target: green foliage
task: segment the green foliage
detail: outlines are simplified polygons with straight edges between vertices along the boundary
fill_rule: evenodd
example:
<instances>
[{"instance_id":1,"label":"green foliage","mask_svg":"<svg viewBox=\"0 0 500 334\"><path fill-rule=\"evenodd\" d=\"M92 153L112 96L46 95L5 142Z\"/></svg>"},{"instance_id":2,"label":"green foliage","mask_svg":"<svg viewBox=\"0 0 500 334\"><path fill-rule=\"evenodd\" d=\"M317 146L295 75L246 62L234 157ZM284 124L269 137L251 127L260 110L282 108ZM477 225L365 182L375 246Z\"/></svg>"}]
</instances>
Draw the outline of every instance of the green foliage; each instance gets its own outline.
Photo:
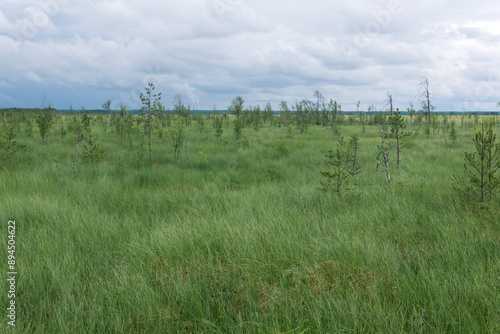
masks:
<instances>
[{"instance_id":1,"label":"green foliage","mask_svg":"<svg viewBox=\"0 0 500 334\"><path fill-rule=\"evenodd\" d=\"M303 100L301 103L296 103L295 108L296 113L297 127L299 130L301 134L307 132L309 125L310 120L310 116L308 112L307 105L306 105Z\"/></svg>"},{"instance_id":2,"label":"green foliage","mask_svg":"<svg viewBox=\"0 0 500 334\"><path fill-rule=\"evenodd\" d=\"M242 134L243 123L242 119L238 117L239 118L234 119L234 133L236 141L239 142L240 139Z\"/></svg>"},{"instance_id":3,"label":"green foliage","mask_svg":"<svg viewBox=\"0 0 500 334\"><path fill-rule=\"evenodd\" d=\"M341 105L337 103L338 102L330 98L330 101L327 106L328 110L332 117L331 118L331 127L335 135L340 135L340 126L343 122L343 119L344 115L341 109Z\"/></svg>"},{"instance_id":4,"label":"green foliage","mask_svg":"<svg viewBox=\"0 0 500 334\"><path fill-rule=\"evenodd\" d=\"M294 138L294 135L293 130L291 125L290 125L286 128L286 132L287 138L292 139Z\"/></svg>"},{"instance_id":5,"label":"green foliage","mask_svg":"<svg viewBox=\"0 0 500 334\"><path fill-rule=\"evenodd\" d=\"M111 110L111 102L113 101L109 100L106 100L101 106L103 110L104 110L106 114L110 114Z\"/></svg>"},{"instance_id":6,"label":"green foliage","mask_svg":"<svg viewBox=\"0 0 500 334\"><path fill-rule=\"evenodd\" d=\"M248 149L250 147L250 143L247 137L246 136L242 136L238 141L238 146L244 149Z\"/></svg>"},{"instance_id":7,"label":"green foliage","mask_svg":"<svg viewBox=\"0 0 500 334\"><path fill-rule=\"evenodd\" d=\"M390 163L390 154L394 147L391 143L386 143L386 130L384 126L380 127L381 143L378 147L378 151L377 160L378 160L377 167L377 171L381 163L381 161L383 162L385 167L387 179L389 184L391 184L390 167L389 169Z\"/></svg>"},{"instance_id":8,"label":"green foliage","mask_svg":"<svg viewBox=\"0 0 500 334\"><path fill-rule=\"evenodd\" d=\"M500 333L500 293L497 274L500 255L498 249L500 208L496 197L486 205L473 205L460 200L450 181L450 174L461 174L464 158L461 150L445 148L440 137L428 142L422 130L411 139L415 148L405 157L408 165L396 172L397 180L389 190L383 177L374 177L371 168L364 168L373 162L379 137L378 126L368 125L364 134L359 123L342 125L346 143L353 132L359 136L358 160L363 168L341 192L357 184L356 196L327 196L317 189L326 153L334 135L320 126L310 125L307 136L296 136L293 142L286 138L286 130L271 127L245 132L252 145L250 150L237 149L236 145L217 145L211 134L200 133L196 127L185 127L194 156L184 159L173 159L171 144L155 146L154 166L141 166L135 151L144 137L134 121L141 116L130 115L133 160L126 164L120 156L120 137L116 134L105 136L96 120L89 120L94 134L107 155L95 168L80 168L75 178L69 169L75 142L54 140L43 151L38 138L23 137L25 122L17 131L18 154L0 175L0 221L16 219L18 244L22 245L16 299L21 302L16 326L19 333L291 333ZM466 128L457 128L457 137L463 151L473 151L473 140L462 140L471 134ZM60 116L73 137L76 123L81 124L80 114ZM281 134L292 154L280 155L275 146ZM206 163L196 152L207 154L210 163ZM0 257L7 257L7 247L1 247ZM124 151L129 142L124 132Z\"/></svg>"},{"instance_id":9,"label":"green foliage","mask_svg":"<svg viewBox=\"0 0 500 334\"><path fill-rule=\"evenodd\" d=\"M253 108L250 106L246 108L243 111L242 115L240 116L243 126L244 127L248 126L252 124L252 120Z\"/></svg>"},{"instance_id":10,"label":"green foliage","mask_svg":"<svg viewBox=\"0 0 500 334\"><path fill-rule=\"evenodd\" d=\"M276 146L279 152L283 155L287 155L289 152L289 151L286 145L285 141L284 141L282 136L280 136L280 140L278 142Z\"/></svg>"},{"instance_id":11,"label":"green foliage","mask_svg":"<svg viewBox=\"0 0 500 334\"><path fill-rule=\"evenodd\" d=\"M196 123L200 133L204 130L205 126L205 124L203 114L202 116L200 112L197 116L196 114Z\"/></svg>"},{"instance_id":12,"label":"green foliage","mask_svg":"<svg viewBox=\"0 0 500 334\"><path fill-rule=\"evenodd\" d=\"M455 142L456 144L457 138L457 131L455 125L456 127L456 123L455 121L451 121L450 124L451 129L450 132L450 137L454 146Z\"/></svg>"},{"instance_id":13,"label":"green foliage","mask_svg":"<svg viewBox=\"0 0 500 334\"><path fill-rule=\"evenodd\" d=\"M215 115L214 121L215 129L215 135L218 140L219 143L222 143L223 125L223 118L218 115Z\"/></svg>"},{"instance_id":14,"label":"green foliage","mask_svg":"<svg viewBox=\"0 0 500 334\"><path fill-rule=\"evenodd\" d=\"M325 127L329 124L329 112L325 105L322 109L321 112L321 125Z\"/></svg>"},{"instance_id":15,"label":"green foliage","mask_svg":"<svg viewBox=\"0 0 500 334\"><path fill-rule=\"evenodd\" d=\"M145 127L145 132L148 137L148 146L149 158L150 164L152 161L152 156L151 137L153 130L153 120L156 114L163 112L164 108L161 102L161 92L155 93L155 88L154 84L150 82L145 89L145 93L140 92L140 97L142 104L140 111L141 116L142 115L143 119L142 121Z\"/></svg>"},{"instance_id":16,"label":"green foliage","mask_svg":"<svg viewBox=\"0 0 500 334\"><path fill-rule=\"evenodd\" d=\"M436 131L438 134L439 132L439 123L440 123L436 114L433 113L431 117L431 124L433 140L434 140Z\"/></svg>"},{"instance_id":17,"label":"green foliage","mask_svg":"<svg viewBox=\"0 0 500 334\"><path fill-rule=\"evenodd\" d=\"M15 156L17 152L17 143L15 139L16 138L15 127L11 116L10 121L5 125L0 138L0 145L2 164L2 168L6 167L7 162Z\"/></svg>"},{"instance_id":18,"label":"green foliage","mask_svg":"<svg viewBox=\"0 0 500 334\"><path fill-rule=\"evenodd\" d=\"M99 115L98 117L98 121L100 126L103 133L106 134L109 126L109 117L104 117L103 115Z\"/></svg>"},{"instance_id":19,"label":"green foliage","mask_svg":"<svg viewBox=\"0 0 500 334\"><path fill-rule=\"evenodd\" d=\"M91 127L90 126L90 118L87 113L84 112L82 119L82 131L83 139L85 143L83 147L84 151L83 150L83 155L84 159L94 165L101 162L104 155L104 150L100 149L100 148L96 140Z\"/></svg>"},{"instance_id":20,"label":"green foliage","mask_svg":"<svg viewBox=\"0 0 500 334\"><path fill-rule=\"evenodd\" d=\"M350 166L349 171L352 176L359 174L361 170L361 166L358 157L359 143L359 139L356 134L352 134L350 138L349 137L348 148L346 152L347 157L347 161L350 161L351 165Z\"/></svg>"},{"instance_id":21,"label":"green foliage","mask_svg":"<svg viewBox=\"0 0 500 334\"><path fill-rule=\"evenodd\" d=\"M59 127L59 132L61 136L61 138L65 139L63 138L65 138L67 134L67 130L65 126L63 125L61 125L60 129Z\"/></svg>"},{"instance_id":22,"label":"green foliage","mask_svg":"<svg viewBox=\"0 0 500 334\"><path fill-rule=\"evenodd\" d=\"M252 123L254 127L255 130L258 130L261 126L262 119L261 110L259 106L258 106L254 108L253 107L252 118Z\"/></svg>"},{"instance_id":23,"label":"green foliage","mask_svg":"<svg viewBox=\"0 0 500 334\"><path fill-rule=\"evenodd\" d=\"M410 117L410 125L413 126L413 118L417 116L417 113L413 105L414 104L410 102L410 106L407 109L407 111Z\"/></svg>"},{"instance_id":24,"label":"green foliage","mask_svg":"<svg viewBox=\"0 0 500 334\"><path fill-rule=\"evenodd\" d=\"M40 134L43 144L43 148L45 149L46 142L46 138L53 124L54 112L50 106L49 104L49 107L43 110L39 111L36 117L36 122L38 126Z\"/></svg>"},{"instance_id":25,"label":"green foliage","mask_svg":"<svg viewBox=\"0 0 500 334\"><path fill-rule=\"evenodd\" d=\"M170 128L171 126L171 119L172 119L170 111L167 111L166 114L166 126Z\"/></svg>"},{"instance_id":26,"label":"green foliage","mask_svg":"<svg viewBox=\"0 0 500 334\"><path fill-rule=\"evenodd\" d=\"M270 102L266 103L266 107L265 107L263 115L263 119L264 123L268 123L272 121L273 117L273 112Z\"/></svg>"},{"instance_id":27,"label":"green foliage","mask_svg":"<svg viewBox=\"0 0 500 334\"><path fill-rule=\"evenodd\" d=\"M427 140L429 140L431 132L431 128L430 124L426 122L424 125L424 133L426 136Z\"/></svg>"},{"instance_id":28,"label":"green foliage","mask_svg":"<svg viewBox=\"0 0 500 334\"><path fill-rule=\"evenodd\" d=\"M120 108L119 115L116 119L115 123L116 133L118 133L120 137L120 156L124 155L123 154L123 141L125 129L125 118L128 111L127 110L127 106L125 105L121 105Z\"/></svg>"},{"instance_id":29,"label":"green foliage","mask_svg":"<svg viewBox=\"0 0 500 334\"><path fill-rule=\"evenodd\" d=\"M27 137L32 137L33 129L33 123L30 117L29 117L27 118L26 119L26 124L25 133Z\"/></svg>"},{"instance_id":30,"label":"green foliage","mask_svg":"<svg viewBox=\"0 0 500 334\"><path fill-rule=\"evenodd\" d=\"M476 152L466 152L465 157L464 170L466 177L454 176L458 189L469 196L478 199L483 203L487 198L492 199L495 194L500 190L500 176L496 174L500 169L500 143L496 143L496 135L494 132L494 122L491 120L487 122L483 121L480 127L478 127L474 135L473 140Z\"/></svg>"},{"instance_id":31,"label":"green foliage","mask_svg":"<svg viewBox=\"0 0 500 334\"><path fill-rule=\"evenodd\" d=\"M186 134L185 125L184 121L180 118L177 118L175 121L171 130L172 140L174 151L174 155L176 159L180 150L184 142Z\"/></svg>"},{"instance_id":32,"label":"green foliage","mask_svg":"<svg viewBox=\"0 0 500 334\"><path fill-rule=\"evenodd\" d=\"M126 106L122 106L120 112L123 113L123 120L122 118L123 126L123 130L120 134L125 134L127 137L129 142L129 146L128 153L129 158L132 151L133 145L132 137L134 130L133 131L134 121L134 117L132 113L132 112L127 110ZM122 143L123 136L121 136L121 146L123 142Z\"/></svg>"},{"instance_id":33,"label":"green foliage","mask_svg":"<svg viewBox=\"0 0 500 334\"><path fill-rule=\"evenodd\" d=\"M75 156L73 162L73 172L75 175L77 168L77 164L78 152L79 146L80 146L83 139L83 121L80 123L76 117L76 116L71 120L73 120L72 125L72 127L71 127L74 132L75 136ZM83 116L86 116L85 112Z\"/></svg>"},{"instance_id":34,"label":"green foliage","mask_svg":"<svg viewBox=\"0 0 500 334\"><path fill-rule=\"evenodd\" d=\"M241 96L237 96L236 98L232 100L231 104L228 108L228 109L232 115L236 116L237 120L238 119L242 116L243 110L244 100Z\"/></svg>"},{"instance_id":35,"label":"green foliage","mask_svg":"<svg viewBox=\"0 0 500 334\"><path fill-rule=\"evenodd\" d=\"M357 159L358 149L358 138L353 134L347 146L342 138L340 139L336 147L336 149L330 148L326 154L328 169L322 168L321 167L320 172L324 177L321 181L322 189L328 191L333 191L338 194L341 194L341 189L345 189L354 175L359 174L361 168Z\"/></svg>"},{"instance_id":36,"label":"green foliage","mask_svg":"<svg viewBox=\"0 0 500 334\"><path fill-rule=\"evenodd\" d=\"M200 160L201 161L205 164L209 164L208 155L203 152L204 151L199 151L198 153L198 157Z\"/></svg>"},{"instance_id":37,"label":"green foliage","mask_svg":"<svg viewBox=\"0 0 500 334\"><path fill-rule=\"evenodd\" d=\"M286 127L288 127L291 122L291 118L292 119L290 110L286 101L281 101L280 104L280 123L284 125Z\"/></svg>"},{"instance_id":38,"label":"green foliage","mask_svg":"<svg viewBox=\"0 0 500 334\"><path fill-rule=\"evenodd\" d=\"M400 112L396 111L390 116L389 121L391 127L391 131L389 137L396 139L396 144L395 146L397 158L397 165L399 168L401 159L400 157L400 153L403 147L401 140L406 137L410 136L413 133L404 131L406 129L406 125L402 116Z\"/></svg>"}]
</instances>

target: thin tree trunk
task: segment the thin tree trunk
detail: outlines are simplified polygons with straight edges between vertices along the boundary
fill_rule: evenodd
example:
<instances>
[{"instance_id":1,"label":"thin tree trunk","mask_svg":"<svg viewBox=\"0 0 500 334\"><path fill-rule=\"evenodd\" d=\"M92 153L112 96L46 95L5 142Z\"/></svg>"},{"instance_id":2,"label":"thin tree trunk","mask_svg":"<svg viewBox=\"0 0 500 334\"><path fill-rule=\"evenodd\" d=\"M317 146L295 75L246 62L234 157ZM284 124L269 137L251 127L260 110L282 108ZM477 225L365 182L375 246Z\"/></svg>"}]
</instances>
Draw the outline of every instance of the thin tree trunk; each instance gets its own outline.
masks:
<instances>
[{"instance_id":1,"label":"thin tree trunk","mask_svg":"<svg viewBox=\"0 0 500 334\"><path fill-rule=\"evenodd\" d=\"M75 153L74 166L73 171L74 175L76 173L77 163L78 148L81 142L82 141L78 141L76 144L75 149Z\"/></svg>"},{"instance_id":2,"label":"thin tree trunk","mask_svg":"<svg viewBox=\"0 0 500 334\"><path fill-rule=\"evenodd\" d=\"M148 120L148 138L149 144L148 142L149 148L149 157L150 163L152 162L152 158L151 143L151 130L152 126L151 115L151 111L149 111Z\"/></svg>"},{"instance_id":3,"label":"thin tree trunk","mask_svg":"<svg viewBox=\"0 0 500 334\"><path fill-rule=\"evenodd\" d=\"M389 160L385 144L385 139L383 129L381 129L382 145L382 150L384 162L386 169L388 183L391 184L391 180L389 168Z\"/></svg>"},{"instance_id":4,"label":"thin tree trunk","mask_svg":"<svg viewBox=\"0 0 500 334\"><path fill-rule=\"evenodd\" d=\"M121 144L120 151L120 157L124 156L123 155L123 130L124 132L123 125L123 120L121 120L122 124L121 123L120 139L120 146Z\"/></svg>"},{"instance_id":5,"label":"thin tree trunk","mask_svg":"<svg viewBox=\"0 0 500 334\"><path fill-rule=\"evenodd\" d=\"M400 165L400 141L399 130L396 135L397 151L397 166L399 169Z\"/></svg>"},{"instance_id":6,"label":"thin tree trunk","mask_svg":"<svg viewBox=\"0 0 500 334\"><path fill-rule=\"evenodd\" d=\"M93 144L92 135L90 132L89 137L89 145L91 161L92 165L94 165L94 161L93 148Z\"/></svg>"}]
</instances>

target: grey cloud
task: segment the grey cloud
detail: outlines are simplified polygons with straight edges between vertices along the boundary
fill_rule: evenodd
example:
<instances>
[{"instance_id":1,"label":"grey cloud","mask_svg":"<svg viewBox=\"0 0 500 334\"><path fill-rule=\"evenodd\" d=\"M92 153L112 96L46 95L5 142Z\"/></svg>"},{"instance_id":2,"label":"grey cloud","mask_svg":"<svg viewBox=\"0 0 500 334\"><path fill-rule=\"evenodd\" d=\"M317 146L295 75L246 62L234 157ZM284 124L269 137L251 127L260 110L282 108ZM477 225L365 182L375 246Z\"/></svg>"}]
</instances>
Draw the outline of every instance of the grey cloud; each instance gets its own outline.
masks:
<instances>
[{"instance_id":1,"label":"grey cloud","mask_svg":"<svg viewBox=\"0 0 500 334\"><path fill-rule=\"evenodd\" d=\"M347 109L359 99L365 104L383 104L387 90L393 92L394 98L404 104L416 98L419 77L428 76L434 88L439 110L460 106L459 97L468 94L479 95L475 108L488 108L493 94L473 87L489 81L494 88L500 76L496 71L500 55L497 46L500 30L496 31L494 18L500 7L496 1L488 0L479 8L470 1L393 0L342 2L315 0L308 1L218 0L133 1L129 0L94 1L49 0L57 3L56 7L44 9L36 2L5 0L0 5L0 43L4 66L0 70L1 79L12 89L4 88L0 104L7 105L19 99L11 92L20 87L30 87L36 92L45 91L55 106L67 107L68 98L61 93L61 87L71 87L64 94L78 94L93 107L99 106L104 95L118 103L138 104L138 94L150 80L156 82L166 97L180 92L190 104L209 109L215 104L224 109L235 95L242 94L249 104L255 105L267 99L277 106L276 100L287 99L291 102L312 97L312 90L320 89L324 95L338 99ZM36 23L37 32L29 37L21 35L36 13L46 14L48 21ZM493 77L485 81L484 73L494 73Z\"/></svg>"}]
</instances>

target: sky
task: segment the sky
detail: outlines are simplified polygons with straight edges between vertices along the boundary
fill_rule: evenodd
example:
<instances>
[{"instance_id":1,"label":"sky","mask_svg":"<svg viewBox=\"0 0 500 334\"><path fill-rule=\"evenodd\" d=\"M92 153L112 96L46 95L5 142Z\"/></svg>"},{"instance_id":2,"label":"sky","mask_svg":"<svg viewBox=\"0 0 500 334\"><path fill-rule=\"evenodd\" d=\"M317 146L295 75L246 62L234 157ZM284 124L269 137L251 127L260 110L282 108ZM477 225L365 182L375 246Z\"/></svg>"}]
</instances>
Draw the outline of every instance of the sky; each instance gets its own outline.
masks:
<instances>
[{"instance_id":1,"label":"sky","mask_svg":"<svg viewBox=\"0 0 500 334\"><path fill-rule=\"evenodd\" d=\"M378 111L387 109L387 93L392 95L395 107L405 111L411 104L420 109L421 80L428 79L432 103L438 111L500 111L496 104L500 99L500 2L493 0L466 1L462 0L361 0L345 1L323 0L88 0L1 0L0 8L0 107L41 107L49 104L58 109L100 109L103 102L110 99L114 110L125 104L130 109L140 109L139 96L149 82L153 82L167 109L173 109L173 95L181 93L184 103L194 109L225 110L236 96L243 96L246 106L264 106L268 102L278 111L280 100L292 105L304 99L315 100L313 92L318 89L327 101L334 99L346 110L356 110L356 103L360 101L360 110L365 110L372 104Z\"/></svg>"}]
</instances>

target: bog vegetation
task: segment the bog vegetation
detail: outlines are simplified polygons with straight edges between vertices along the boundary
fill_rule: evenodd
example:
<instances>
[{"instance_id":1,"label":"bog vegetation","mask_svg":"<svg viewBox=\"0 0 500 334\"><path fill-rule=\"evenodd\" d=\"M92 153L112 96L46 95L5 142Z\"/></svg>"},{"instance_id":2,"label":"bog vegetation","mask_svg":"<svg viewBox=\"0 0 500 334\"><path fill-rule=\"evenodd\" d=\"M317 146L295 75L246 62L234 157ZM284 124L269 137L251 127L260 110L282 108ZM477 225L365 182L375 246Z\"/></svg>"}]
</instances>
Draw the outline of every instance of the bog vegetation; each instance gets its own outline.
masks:
<instances>
[{"instance_id":1,"label":"bog vegetation","mask_svg":"<svg viewBox=\"0 0 500 334\"><path fill-rule=\"evenodd\" d=\"M197 114L183 104L181 95L175 98L174 111L167 111L153 85L147 87L138 116L123 106L115 113L105 102L102 115L82 111L62 114L49 107L36 112L2 110L1 119L0 221L16 220L18 253L17 330L28 333L164 333L169 332L270 333L403 332L500 333L500 219L498 115L436 114L428 99L421 112L410 106L408 116L393 109L345 114L337 101L306 100L290 106L284 101L275 115L268 104L265 108L246 106L242 97L236 97L225 113ZM0 301L6 306L7 284L0 284ZM0 247L1 258L6 259L7 247Z\"/></svg>"}]
</instances>

